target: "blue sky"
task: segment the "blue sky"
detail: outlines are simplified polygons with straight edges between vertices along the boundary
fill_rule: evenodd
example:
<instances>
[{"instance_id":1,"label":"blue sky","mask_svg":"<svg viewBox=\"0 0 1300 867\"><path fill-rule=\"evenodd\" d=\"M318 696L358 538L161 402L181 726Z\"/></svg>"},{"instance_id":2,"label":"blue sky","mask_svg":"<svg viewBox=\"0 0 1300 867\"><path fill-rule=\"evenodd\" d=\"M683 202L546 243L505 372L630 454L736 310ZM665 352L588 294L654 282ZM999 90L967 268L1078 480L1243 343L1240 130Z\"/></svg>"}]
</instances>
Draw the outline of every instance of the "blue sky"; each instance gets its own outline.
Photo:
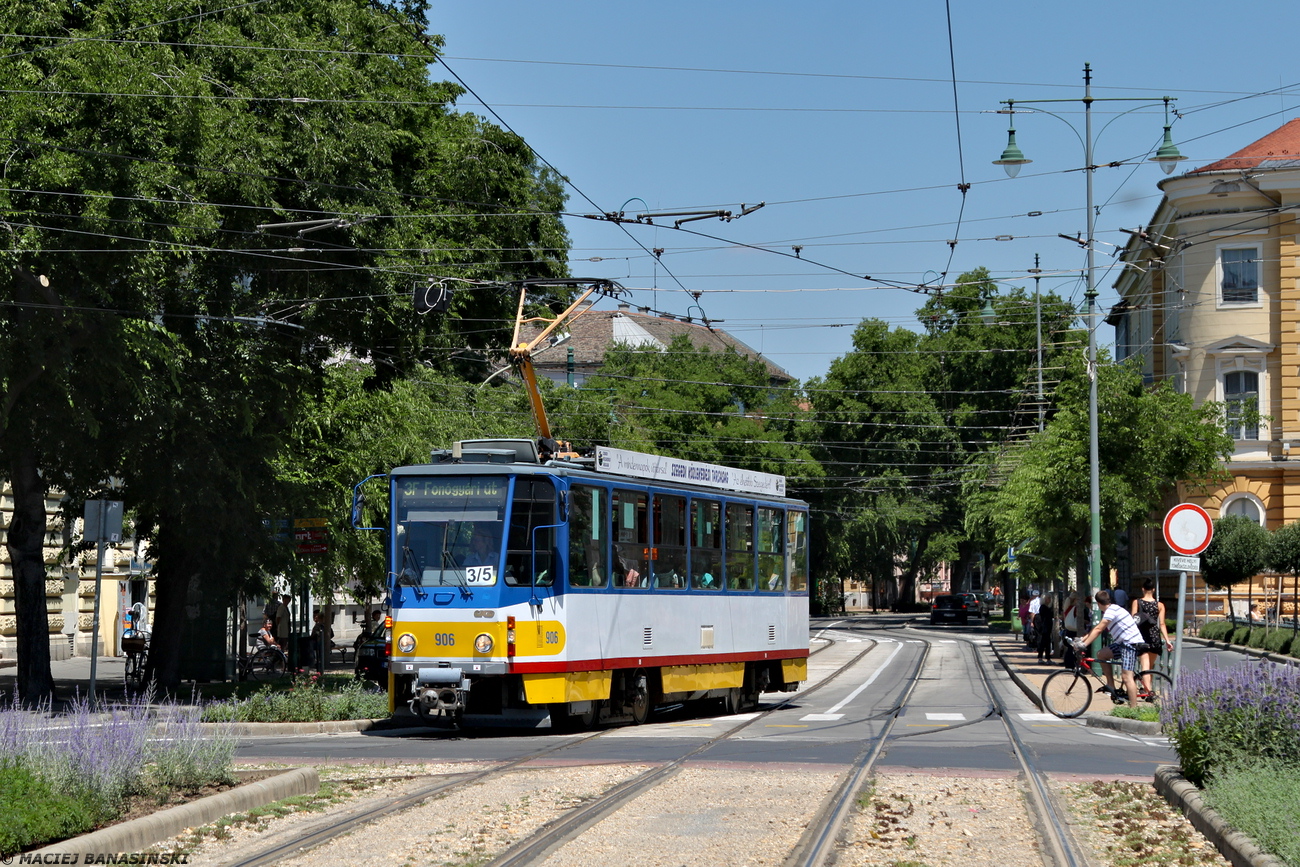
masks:
<instances>
[{"instance_id":1,"label":"blue sky","mask_svg":"<svg viewBox=\"0 0 1300 867\"><path fill-rule=\"evenodd\" d=\"M626 226L570 217L572 274L615 279L635 291L634 302L677 314L687 314L694 290L706 315L801 379L823 374L833 358L849 350L853 326L867 316L910 327L922 295L887 284L934 285L984 265L1006 286L1033 286L1027 272L1040 255L1043 287L1083 304L1084 251L1057 235L1084 232L1083 63L1093 65L1094 98L1154 96L1153 105L1119 117L1142 102L1094 104L1096 163L1126 162L1095 174L1098 284L1103 309L1115 301L1113 248L1150 217L1159 200L1160 168L1144 161L1159 146L1164 122L1159 96L1177 97L1173 134L1191 169L1232 153L1300 114L1300 64L1293 44L1300 4L1276 2L1150 4L951 1L951 59L947 8L940 0L906 3L624 2L433 2L430 30L445 36L447 64L547 161L570 179L570 212L716 210L767 202L765 207L731 223L711 219L682 226ZM1032 162L1012 181L992 162L1006 145L1007 116L995 113L1008 98L1070 100L1048 108L1078 128L1046 115L1016 114L1017 140ZM464 96L460 109L487 114L474 96Z\"/></svg>"}]
</instances>

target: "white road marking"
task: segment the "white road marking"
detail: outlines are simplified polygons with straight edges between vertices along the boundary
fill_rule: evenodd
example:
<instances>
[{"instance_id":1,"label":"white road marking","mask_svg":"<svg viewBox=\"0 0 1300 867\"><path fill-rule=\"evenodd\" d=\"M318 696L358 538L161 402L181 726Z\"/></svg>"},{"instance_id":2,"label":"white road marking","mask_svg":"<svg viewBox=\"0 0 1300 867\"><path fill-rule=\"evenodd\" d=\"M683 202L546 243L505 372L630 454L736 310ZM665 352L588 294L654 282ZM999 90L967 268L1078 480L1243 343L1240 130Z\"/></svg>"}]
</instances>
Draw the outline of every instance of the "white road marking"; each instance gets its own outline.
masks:
<instances>
[{"instance_id":1,"label":"white road marking","mask_svg":"<svg viewBox=\"0 0 1300 867\"><path fill-rule=\"evenodd\" d=\"M935 713L927 712L925 717L929 720L938 721L966 721L965 715L961 713Z\"/></svg>"},{"instance_id":2,"label":"white road marking","mask_svg":"<svg viewBox=\"0 0 1300 867\"><path fill-rule=\"evenodd\" d=\"M843 700L827 710L825 714L814 714L803 717L800 721L832 721L840 719L845 715L837 713L840 709L852 701L874 682L877 677L885 670L902 649L902 643L896 645L893 651L877 670L872 673L868 678ZM881 639L885 641L893 641L890 639Z\"/></svg>"},{"instance_id":3,"label":"white road marking","mask_svg":"<svg viewBox=\"0 0 1300 867\"><path fill-rule=\"evenodd\" d=\"M1061 719L1050 713L1019 713L1018 715L1023 721L1036 722L1052 722Z\"/></svg>"}]
</instances>

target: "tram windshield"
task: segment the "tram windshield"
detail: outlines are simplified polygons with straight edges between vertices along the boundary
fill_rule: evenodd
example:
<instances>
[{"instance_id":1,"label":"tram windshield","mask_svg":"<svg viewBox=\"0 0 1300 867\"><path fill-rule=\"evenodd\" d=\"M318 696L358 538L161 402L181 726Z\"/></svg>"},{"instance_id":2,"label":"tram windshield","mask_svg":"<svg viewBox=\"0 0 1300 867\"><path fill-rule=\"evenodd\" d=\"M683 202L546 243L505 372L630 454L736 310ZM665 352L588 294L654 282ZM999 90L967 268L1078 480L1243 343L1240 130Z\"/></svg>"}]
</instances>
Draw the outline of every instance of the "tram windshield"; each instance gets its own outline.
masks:
<instances>
[{"instance_id":1,"label":"tram windshield","mask_svg":"<svg viewBox=\"0 0 1300 867\"><path fill-rule=\"evenodd\" d=\"M501 566L508 479L500 476L423 477L411 476L397 480L393 563L397 584L412 586L491 586L497 583Z\"/></svg>"}]
</instances>

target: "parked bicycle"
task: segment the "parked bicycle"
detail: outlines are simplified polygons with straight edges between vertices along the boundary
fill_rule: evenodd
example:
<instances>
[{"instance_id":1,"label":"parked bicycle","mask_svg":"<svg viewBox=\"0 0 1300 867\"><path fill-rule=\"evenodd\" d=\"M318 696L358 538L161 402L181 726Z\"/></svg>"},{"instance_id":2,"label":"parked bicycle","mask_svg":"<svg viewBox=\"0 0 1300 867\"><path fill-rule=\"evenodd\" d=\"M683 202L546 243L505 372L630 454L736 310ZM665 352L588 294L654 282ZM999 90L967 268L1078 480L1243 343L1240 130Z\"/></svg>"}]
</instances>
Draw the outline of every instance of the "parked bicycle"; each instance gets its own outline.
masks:
<instances>
[{"instance_id":1,"label":"parked bicycle","mask_svg":"<svg viewBox=\"0 0 1300 867\"><path fill-rule=\"evenodd\" d=\"M251 655L244 658L241 668L241 679L248 680L268 681L278 679L284 676L288 668L288 660L283 650L278 645L264 645L256 649Z\"/></svg>"},{"instance_id":2,"label":"parked bicycle","mask_svg":"<svg viewBox=\"0 0 1300 867\"><path fill-rule=\"evenodd\" d=\"M1075 718L1087 711L1096 692L1110 692L1103 677L1092 669L1092 663L1119 666L1119 660L1098 660L1078 652L1075 667L1058 671L1049 676L1044 683L1041 692L1043 707L1055 716L1063 718ZM1136 672L1139 701L1149 703L1158 708L1172 691L1172 680L1163 672L1153 669ZM1110 693L1113 701L1118 704L1127 702L1127 696L1121 685ZM1100 683L1100 688L1094 690L1092 680ZM1123 683L1121 677L1116 677L1117 682Z\"/></svg>"},{"instance_id":3,"label":"parked bicycle","mask_svg":"<svg viewBox=\"0 0 1300 867\"><path fill-rule=\"evenodd\" d=\"M144 689L146 681L146 663L150 637L150 633L133 628L127 628L123 633L121 643L125 658L124 686L128 694L136 693Z\"/></svg>"}]
</instances>

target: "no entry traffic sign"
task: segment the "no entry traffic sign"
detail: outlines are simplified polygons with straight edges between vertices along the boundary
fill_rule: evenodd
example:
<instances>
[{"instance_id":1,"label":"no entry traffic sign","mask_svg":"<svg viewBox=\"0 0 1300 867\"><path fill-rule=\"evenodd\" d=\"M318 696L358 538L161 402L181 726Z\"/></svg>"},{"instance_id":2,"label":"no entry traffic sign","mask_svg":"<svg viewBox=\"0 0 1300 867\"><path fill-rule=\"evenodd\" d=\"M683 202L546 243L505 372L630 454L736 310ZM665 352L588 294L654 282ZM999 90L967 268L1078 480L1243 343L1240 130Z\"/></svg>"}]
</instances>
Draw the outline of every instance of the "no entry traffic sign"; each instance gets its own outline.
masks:
<instances>
[{"instance_id":1,"label":"no entry traffic sign","mask_svg":"<svg viewBox=\"0 0 1300 867\"><path fill-rule=\"evenodd\" d=\"M1210 543L1213 537L1213 523L1207 512L1199 506L1189 503L1182 503L1172 508L1167 514L1163 523L1163 530L1165 542L1175 553L1186 556L1195 556L1201 553Z\"/></svg>"}]
</instances>

